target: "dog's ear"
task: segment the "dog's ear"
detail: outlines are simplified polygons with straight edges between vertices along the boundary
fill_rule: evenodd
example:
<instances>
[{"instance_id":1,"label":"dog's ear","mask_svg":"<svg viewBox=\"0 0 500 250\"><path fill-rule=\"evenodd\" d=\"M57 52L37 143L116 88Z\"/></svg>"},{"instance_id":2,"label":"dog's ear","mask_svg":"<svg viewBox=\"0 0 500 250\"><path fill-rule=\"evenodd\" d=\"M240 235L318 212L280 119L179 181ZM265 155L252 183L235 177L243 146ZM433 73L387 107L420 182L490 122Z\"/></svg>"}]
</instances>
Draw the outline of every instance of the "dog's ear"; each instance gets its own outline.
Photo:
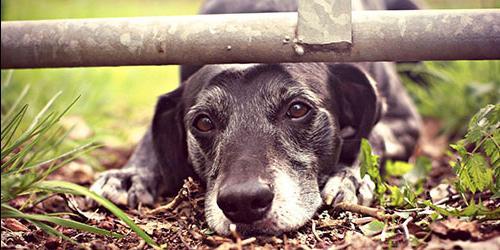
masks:
<instances>
[{"instance_id":1,"label":"dog's ear","mask_svg":"<svg viewBox=\"0 0 500 250\"><path fill-rule=\"evenodd\" d=\"M366 72L356 65L348 64L333 64L329 66L331 95L333 108L338 120L343 141L339 162L350 166L356 159L359 151L361 139L368 137L372 129L379 119L381 114L381 101L378 95L375 82Z\"/></svg>"},{"instance_id":2,"label":"dog's ear","mask_svg":"<svg viewBox=\"0 0 500 250\"><path fill-rule=\"evenodd\" d=\"M184 179L193 174L192 168L188 162L188 156L186 138L186 134L183 121L183 103L182 96L184 85L182 85L177 89L159 97L156 107L152 125L152 133L154 148L161 170L161 174L166 183L163 184L168 186L166 190L167 195L176 194L182 185Z\"/></svg>"}]
</instances>

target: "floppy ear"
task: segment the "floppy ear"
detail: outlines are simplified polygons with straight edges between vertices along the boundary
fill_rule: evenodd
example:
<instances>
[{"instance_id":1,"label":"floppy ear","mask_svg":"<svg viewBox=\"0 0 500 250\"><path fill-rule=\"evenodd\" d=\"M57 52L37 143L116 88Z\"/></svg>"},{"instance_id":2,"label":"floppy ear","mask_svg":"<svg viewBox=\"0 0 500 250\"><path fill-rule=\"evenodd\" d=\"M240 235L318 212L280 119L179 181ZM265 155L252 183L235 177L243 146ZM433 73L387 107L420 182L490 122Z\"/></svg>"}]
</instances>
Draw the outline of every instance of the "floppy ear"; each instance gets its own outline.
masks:
<instances>
[{"instance_id":1,"label":"floppy ear","mask_svg":"<svg viewBox=\"0 0 500 250\"><path fill-rule=\"evenodd\" d=\"M162 184L168 186L166 191L168 196L174 194L181 188L184 179L193 174L192 168L188 162L188 156L185 129L183 123L183 99L182 101L183 84L177 89L159 97L156 107L152 125L152 134L155 153L159 161L161 174L166 183Z\"/></svg>"},{"instance_id":2,"label":"floppy ear","mask_svg":"<svg viewBox=\"0 0 500 250\"><path fill-rule=\"evenodd\" d=\"M333 108L338 120L343 141L339 162L344 164L351 165L357 158L362 137L367 139L374 125L379 121L381 110L381 102L376 90L375 81L363 70L359 67L351 64L329 64L331 93L334 107Z\"/></svg>"}]
</instances>

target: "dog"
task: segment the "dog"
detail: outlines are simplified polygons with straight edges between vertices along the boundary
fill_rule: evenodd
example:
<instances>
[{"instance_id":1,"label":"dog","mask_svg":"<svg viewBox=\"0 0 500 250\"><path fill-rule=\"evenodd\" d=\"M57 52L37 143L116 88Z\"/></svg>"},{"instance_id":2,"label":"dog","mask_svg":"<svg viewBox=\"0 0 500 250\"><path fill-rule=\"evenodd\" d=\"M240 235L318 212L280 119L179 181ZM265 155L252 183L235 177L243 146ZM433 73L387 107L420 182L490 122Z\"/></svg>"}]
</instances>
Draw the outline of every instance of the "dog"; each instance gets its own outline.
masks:
<instances>
[{"instance_id":1,"label":"dog","mask_svg":"<svg viewBox=\"0 0 500 250\"><path fill-rule=\"evenodd\" d=\"M186 177L195 176L206 186L205 213L208 225L219 234L229 234L229 224L236 224L238 231L245 234L278 234L299 228L311 219L321 205L344 201L368 205L372 201L374 184L367 177L361 178L358 157L362 138L367 138L375 151L383 159L408 160L419 137L421 121L396 72L395 62L369 62L363 63L292 63L270 64L226 64L182 67L183 82L176 90L159 97L151 125L124 169L106 171L90 188L114 202L134 206L153 203L157 197L176 194ZM220 0L204 2L202 14L283 11L296 11L297 1L275 1L271 0L249 1ZM353 1L355 9L391 9L411 1Z\"/></svg>"}]
</instances>

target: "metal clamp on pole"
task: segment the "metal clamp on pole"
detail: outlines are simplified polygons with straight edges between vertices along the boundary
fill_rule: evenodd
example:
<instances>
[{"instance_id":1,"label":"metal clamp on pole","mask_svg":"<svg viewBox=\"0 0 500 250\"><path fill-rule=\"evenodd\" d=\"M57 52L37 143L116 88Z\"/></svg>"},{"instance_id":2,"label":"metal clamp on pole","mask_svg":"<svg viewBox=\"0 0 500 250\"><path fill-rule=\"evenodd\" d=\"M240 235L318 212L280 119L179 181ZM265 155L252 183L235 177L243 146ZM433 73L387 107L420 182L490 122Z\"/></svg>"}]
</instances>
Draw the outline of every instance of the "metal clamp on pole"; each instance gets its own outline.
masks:
<instances>
[{"instance_id":1,"label":"metal clamp on pole","mask_svg":"<svg viewBox=\"0 0 500 250\"><path fill-rule=\"evenodd\" d=\"M299 0L297 29L296 34L296 45L295 50L298 55L304 54L302 45L308 49L313 50L342 50L349 49L352 44L352 11L351 0Z\"/></svg>"}]
</instances>

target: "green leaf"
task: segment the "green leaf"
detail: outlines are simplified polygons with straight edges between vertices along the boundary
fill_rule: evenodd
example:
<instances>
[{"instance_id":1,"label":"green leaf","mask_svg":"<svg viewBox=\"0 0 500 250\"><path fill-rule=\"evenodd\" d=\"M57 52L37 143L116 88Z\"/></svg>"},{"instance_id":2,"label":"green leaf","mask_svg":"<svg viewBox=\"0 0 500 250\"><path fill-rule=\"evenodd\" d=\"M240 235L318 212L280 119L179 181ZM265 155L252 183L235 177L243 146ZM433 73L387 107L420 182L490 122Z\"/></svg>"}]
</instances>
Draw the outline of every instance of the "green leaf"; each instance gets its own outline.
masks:
<instances>
[{"instance_id":1,"label":"green leaf","mask_svg":"<svg viewBox=\"0 0 500 250\"><path fill-rule=\"evenodd\" d=\"M383 222L376 220L374 220L367 224L362 226L360 226L360 229L365 236L371 236L375 235L379 233L384 229L385 225Z\"/></svg>"},{"instance_id":2,"label":"green leaf","mask_svg":"<svg viewBox=\"0 0 500 250\"><path fill-rule=\"evenodd\" d=\"M466 167L469 175L473 184L478 191L483 191L492 184L492 172L491 168L489 168L488 164L483 156L479 154L474 154L469 160Z\"/></svg>"},{"instance_id":3,"label":"green leaf","mask_svg":"<svg viewBox=\"0 0 500 250\"><path fill-rule=\"evenodd\" d=\"M378 197L381 203L383 199L383 195L387 189L386 185L382 179L379 168L379 156L372 154L371 147L367 139L362 139L361 144L361 151L359 156L360 172L362 178L367 174L375 184L375 190Z\"/></svg>"},{"instance_id":4,"label":"green leaf","mask_svg":"<svg viewBox=\"0 0 500 250\"><path fill-rule=\"evenodd\" d=\"M34 221L45 222L53 223L64 227L73 228L78 230L85 231L97 234L119 238L123 237L123 235L119 234L106 230L95 227L79 222L67 219L57 217L53 216L34 214L29 214L23 213L15 209L4 204L2 204L2 215L1 213L2 218L20 218Z\"/></svg>"},{"instance_id":5,"label":"green leaf","mask_svg":"<svg viewBox=\"0 0 500 250\"><path fill-rule=\"evenodd\" d=\"M84 187L73 183L62 181L43 181L36 186L41 189L49 190L50 191L59 190L63 192L71 191L80 195L86 196L92 199L107 209L116 216L129 226L133 231L147 243L151 246L157 248L159 247L149 235L148 235L140 228L120 209L110 201L100 196Z\"/></svg>"},{"instance_id":6,"label":"green leaf","mask_svg":"<svg viewBox=\"0 0 500 250\"><path fill-rule=\"evenodd\" d=\"M379 167L378 156L373 154L372 153L371 147L367 139L362 139L361 144L360 164L361 170L361 178L368 174L374 182L381 184L380 183L381 179L379 171Z\"/></svg>"},{"instance_id":7,"label":"green leaf","mask_svg":"<svg viewBox=\"0 0 500 250\"><path fill-rule=\"evenodd\" d=\"M407 162L399 161L390 161L390 160L386 162L385 169L387 176L402 176L404 175L413 169L414 166L411 164Z\"/></svg>"}]
</instances>

